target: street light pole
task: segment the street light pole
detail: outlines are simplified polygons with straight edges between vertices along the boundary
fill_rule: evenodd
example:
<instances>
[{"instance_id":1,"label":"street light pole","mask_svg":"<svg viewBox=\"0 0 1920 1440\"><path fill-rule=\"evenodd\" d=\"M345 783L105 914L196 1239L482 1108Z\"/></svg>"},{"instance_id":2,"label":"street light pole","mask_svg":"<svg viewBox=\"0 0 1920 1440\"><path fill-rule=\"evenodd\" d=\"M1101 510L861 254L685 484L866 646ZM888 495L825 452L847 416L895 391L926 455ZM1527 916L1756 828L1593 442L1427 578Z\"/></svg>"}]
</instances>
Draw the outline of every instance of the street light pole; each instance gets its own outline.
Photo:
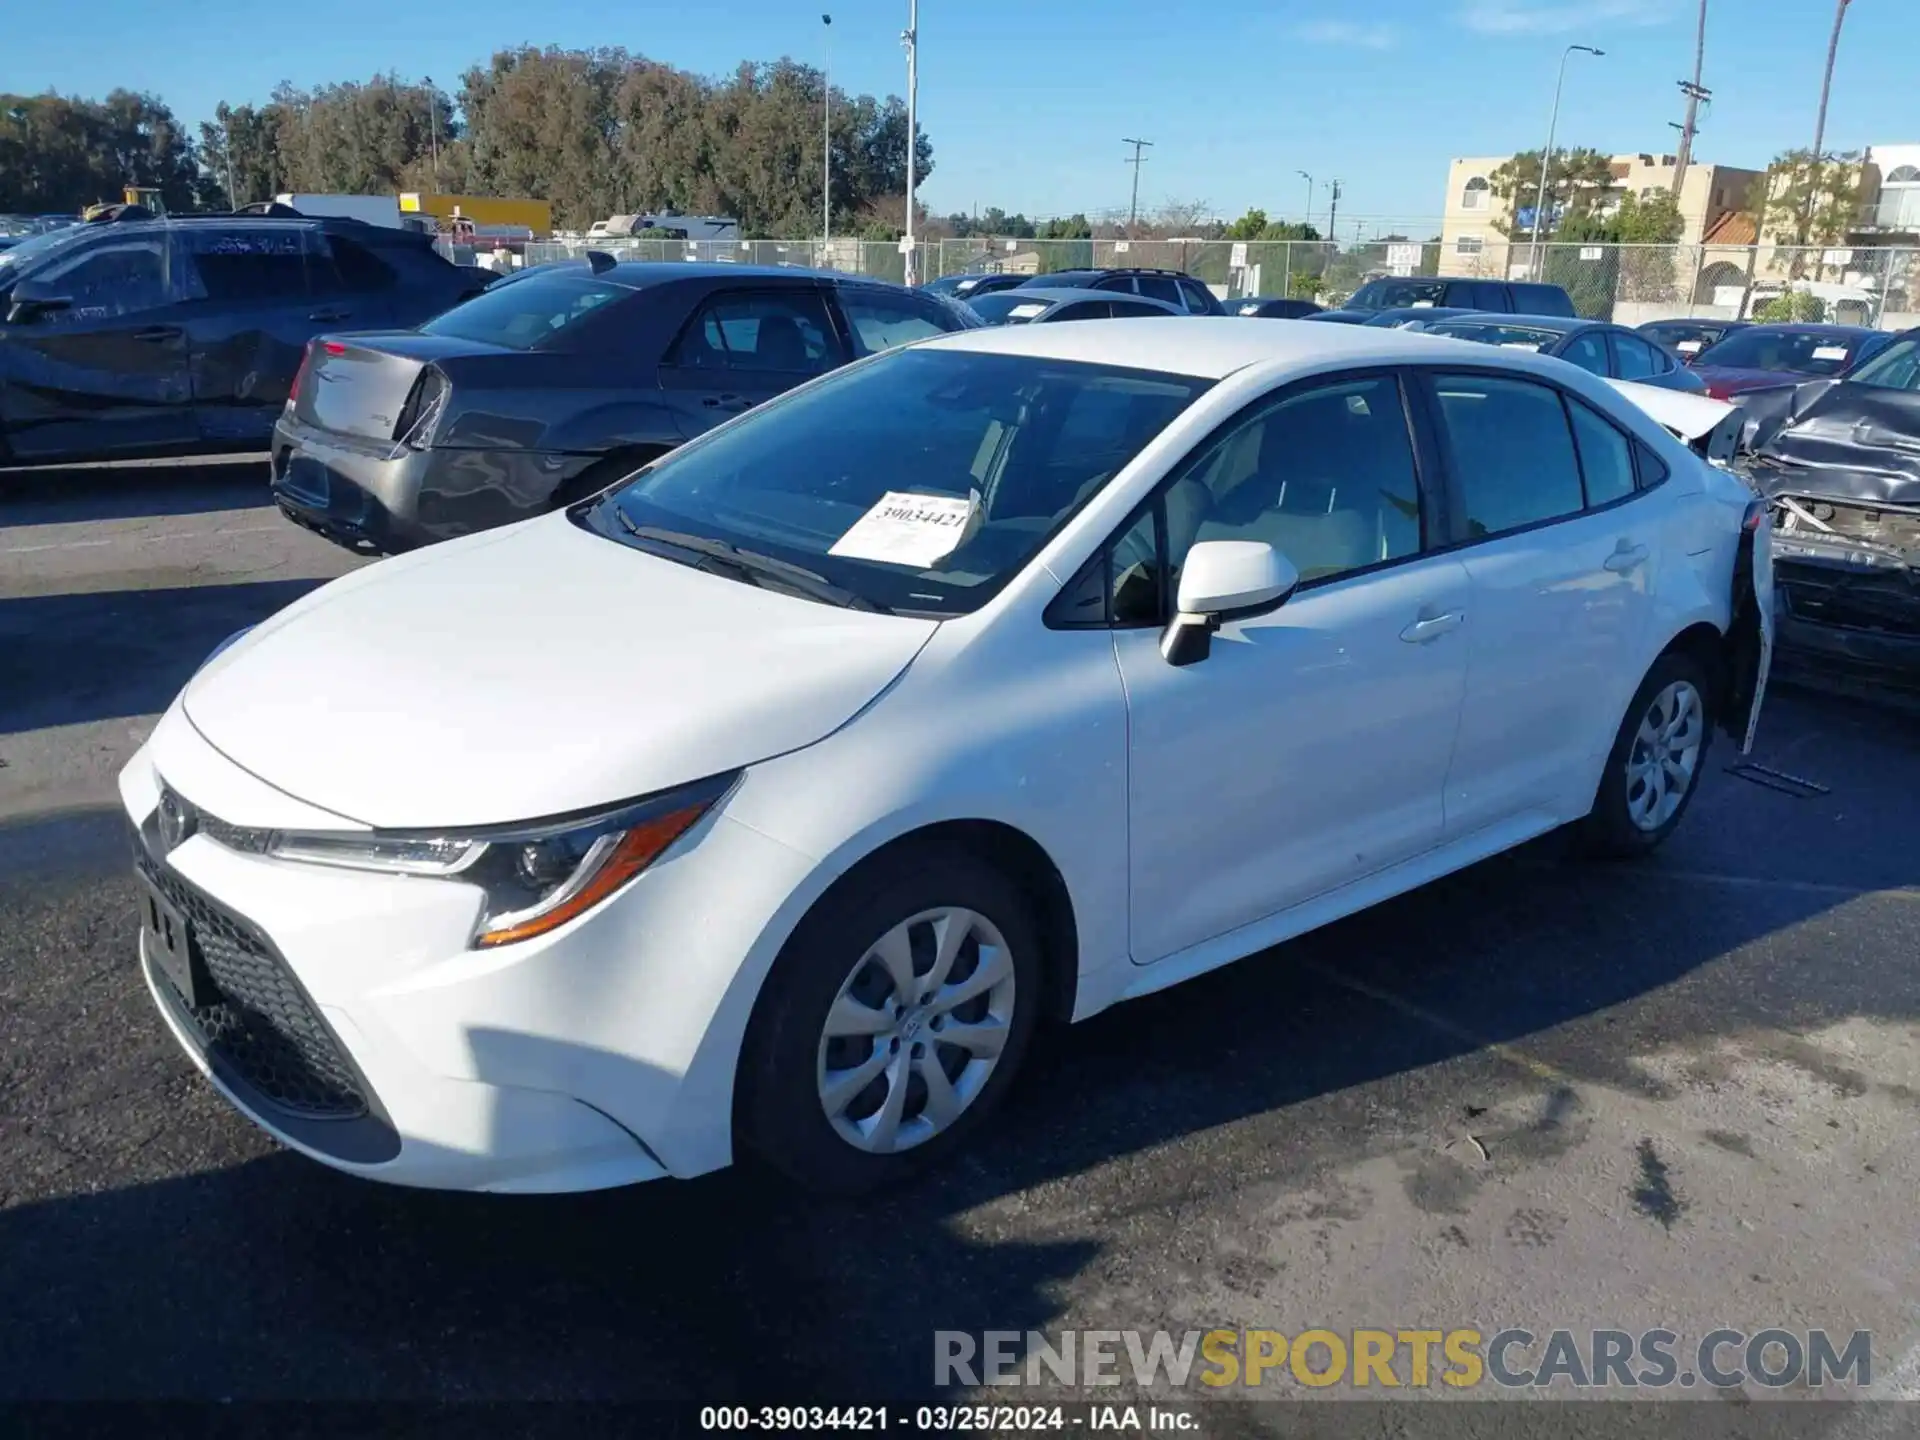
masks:
<instances>
[{"instance_id":1,"label":"street light pole","mask_svg":"<svg viewBox=\"0 0 1920 1440\"><path fill-rule=\"evenodd\" d=\"M423 77L423 82L428 90L428 98L430 122L430 148L432 173L436 191L440 182L437 147L437 92L431 77Z\"/></svg>"},{"instance_id":2,"label":"street light pole","mask_svg":"<svg viewBox=\"0 0 1920 1440\"><path fill-rule=\"evenodd\" d=\"M226 178L230 209L238 210L241 204L235 188L233 160L233 149L231 125L231 110L223 118Z\"/></svg>"},{"instance_id":3,"label":"street light pole","mask_svg":"<svg viewBox=\"0 0 1920 1440\"><path fill-rule=\"evenodd\" d=\"M1588 53L1596 57L1604 55L1604 51L1585 45L1571 44L1565 48L1560 61L1546 146L1541 158L1539 187L1534 212L1529 258L1528 279L1537 281L1539 277L1539 252L1542 220L1546 201L1548 180L1557 126L1557 115L1561 97L1567 59L1576 51Z\"/></svg>"},{"instance_id":4,"label":"street light pole","mask_svg":"<svg viewBox=\"0 0 1920 1440\"><path fill-rule=\"evenodd\" d=\"M917 256L914 246L914 218L917 151L917 0L909 0L909 24L902 38L906 48L908 65L907 114L908 143L904 281L909 287L916 283Z\"/></svg>"},{"instance_id":5,"label":"street light pole","mask_svg":"<svg viewBox=\"0 0 1920 1440\"><path fill-rule=\"evenodd\" d=\"M830 248L831 234L831 71L831 14L823 13L822 18L825 41L825 57L823 68L823 249ZM823 265L829 257L823 253Z\"/></svg>"},{"instance_id":6,"label":"street light pole","mask_svg":"<svg viewBox=\"0 0 1920 1440\"><path fill-rule=\"evenodd\" d=\"M1312 218L1312 198L1315 187L1314 178L1307 172L1302 170L1295 172L1307 181L1307 201L1304 216L1306 222L1310 227Z\"/></svg>"}]
</instances>

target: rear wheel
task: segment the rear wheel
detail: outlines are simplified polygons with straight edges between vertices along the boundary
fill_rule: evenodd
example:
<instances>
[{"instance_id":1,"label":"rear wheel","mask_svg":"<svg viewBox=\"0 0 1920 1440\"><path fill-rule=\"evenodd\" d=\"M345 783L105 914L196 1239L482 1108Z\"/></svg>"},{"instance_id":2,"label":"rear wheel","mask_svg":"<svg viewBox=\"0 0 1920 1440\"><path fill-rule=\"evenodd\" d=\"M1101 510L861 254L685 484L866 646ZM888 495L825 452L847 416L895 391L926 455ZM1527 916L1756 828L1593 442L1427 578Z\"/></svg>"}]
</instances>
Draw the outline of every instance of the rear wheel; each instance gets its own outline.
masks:
<instances>
[{"instance_id":1,"label":"rear wheel","mask_svg":"<svg viewBox=\"0 0 1920 1440\"><path fill-rule=\"evenodd\" d=\"M1038 935L1017 888L991 867L963 851L922 852L872 866L844 893L829 893L784 948L758 1004L743 1055L739 1117L742 1139L754 1153L811 1189L840 1194L869 1191L936 1162L960 1147L1004 1096L1029 1042L1042 993Z\"/></svg>"},{"instance_id":2,"label":"rear wheel","mask_svg":"<svg viewBox=\"0 0 1920 1440\"><path fill-rule=\"evenodd\" d=\"M1637 692L1622 723L1584 829L1589 847L1598 854L1625 857L1647 853L1662 843L1678 824L1697 788L1713 733L1712 690L1704 667L1690 655L1671 651L1657 661Z\"/></svg>"}]
</instances>

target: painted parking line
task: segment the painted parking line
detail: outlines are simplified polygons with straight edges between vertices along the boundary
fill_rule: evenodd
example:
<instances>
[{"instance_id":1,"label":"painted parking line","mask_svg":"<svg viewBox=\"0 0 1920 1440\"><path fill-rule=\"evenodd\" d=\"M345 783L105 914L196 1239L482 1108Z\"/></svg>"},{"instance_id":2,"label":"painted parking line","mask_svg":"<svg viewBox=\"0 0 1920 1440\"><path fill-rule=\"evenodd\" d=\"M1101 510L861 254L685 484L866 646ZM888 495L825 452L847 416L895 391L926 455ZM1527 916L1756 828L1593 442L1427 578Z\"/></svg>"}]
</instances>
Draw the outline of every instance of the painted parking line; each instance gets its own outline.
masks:
<instances>
[{"instance_id":1,"label":"painted parking line","mask_svg":"<svg viewBox=\"0 0 1920 1440\"><path fill-rule=\"evenodd\" d=\"M107 547L118 545L137 545L184 540L222 539L227 537L278 532L285 528L279 524L214 530L126 535L102 539L76 540L35 545L0 548L0 555L13 555Z\"/></svg>"}]
</instances>

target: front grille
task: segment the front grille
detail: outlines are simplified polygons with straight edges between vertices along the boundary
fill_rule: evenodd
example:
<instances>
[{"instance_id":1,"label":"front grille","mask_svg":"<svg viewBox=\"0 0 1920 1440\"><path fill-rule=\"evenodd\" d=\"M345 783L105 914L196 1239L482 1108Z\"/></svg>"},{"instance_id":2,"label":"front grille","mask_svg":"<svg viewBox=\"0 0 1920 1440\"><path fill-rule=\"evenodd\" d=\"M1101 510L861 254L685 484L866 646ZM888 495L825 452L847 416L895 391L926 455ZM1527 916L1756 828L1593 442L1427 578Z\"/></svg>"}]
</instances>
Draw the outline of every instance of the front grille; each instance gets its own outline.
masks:
<instances>
[{"instance_id":1,"label":"front grille","mask_svg":"<svg viewBox=\"0 0 1920 1440\"><path fill-rule=\"evenodd\" d=\"M136 844L136 861L142 873L188 918L215 992L191 1007L156 968L152 972L169 993L175 1009L187 1019L210 1058L220 1062L272 1104L296 1116L345 1121L369 1114L369 1105L354 1071L332 1034L269 941L254 926L152 860L143 844Z\"/></svg>"},{"instance_id":2,"label":"front grille","mask_svg":"<svg viewBox=\"0 0 1920 1440\"><path fill-rule=\"evenodd\" d=\"M1814 623L1905 638L1920 638L1920 588L1908 582L1898 571L1867 575L1833 568L1782 564L1776 580L1787 610L1794 618Z\"/></svg>"}]
</instances>

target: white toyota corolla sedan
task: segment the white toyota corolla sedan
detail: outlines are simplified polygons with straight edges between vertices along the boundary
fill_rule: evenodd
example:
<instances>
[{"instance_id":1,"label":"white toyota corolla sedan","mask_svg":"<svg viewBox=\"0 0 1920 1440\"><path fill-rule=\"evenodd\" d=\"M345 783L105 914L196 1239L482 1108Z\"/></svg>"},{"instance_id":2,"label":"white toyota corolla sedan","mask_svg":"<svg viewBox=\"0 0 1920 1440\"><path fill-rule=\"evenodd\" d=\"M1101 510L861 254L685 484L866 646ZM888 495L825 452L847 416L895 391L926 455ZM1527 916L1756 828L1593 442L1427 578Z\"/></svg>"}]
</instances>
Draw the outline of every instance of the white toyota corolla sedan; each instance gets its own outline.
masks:
<instances>
[{"instance_id":1,"label":"white toyota corolla sedan","mask_svg":"<svg viewBox=\"0 0 1920 1440\"><path fill-rule=\"evenodd\" d=\"M881 355L823 377L704 436L582 506L376 564L324 587L222 647L193 678L120 777L142 883L141 969L168 1027L226 1098L286 1144L344 1171L408 1184L501 1191L565 1191L707 1172L749 1151L813 1187L847 1192L880 1183L965 1145L1008 1091L1041 1018L1078 1019L1202 973L1570 823L1600 852L1631 855L1657 846L1684 814L1716 727L1749 744L1771 640L1764 508L1609 383L1561 361L1405 332L1185 318L976 330Z\"/></svg>"}]
</instances>

